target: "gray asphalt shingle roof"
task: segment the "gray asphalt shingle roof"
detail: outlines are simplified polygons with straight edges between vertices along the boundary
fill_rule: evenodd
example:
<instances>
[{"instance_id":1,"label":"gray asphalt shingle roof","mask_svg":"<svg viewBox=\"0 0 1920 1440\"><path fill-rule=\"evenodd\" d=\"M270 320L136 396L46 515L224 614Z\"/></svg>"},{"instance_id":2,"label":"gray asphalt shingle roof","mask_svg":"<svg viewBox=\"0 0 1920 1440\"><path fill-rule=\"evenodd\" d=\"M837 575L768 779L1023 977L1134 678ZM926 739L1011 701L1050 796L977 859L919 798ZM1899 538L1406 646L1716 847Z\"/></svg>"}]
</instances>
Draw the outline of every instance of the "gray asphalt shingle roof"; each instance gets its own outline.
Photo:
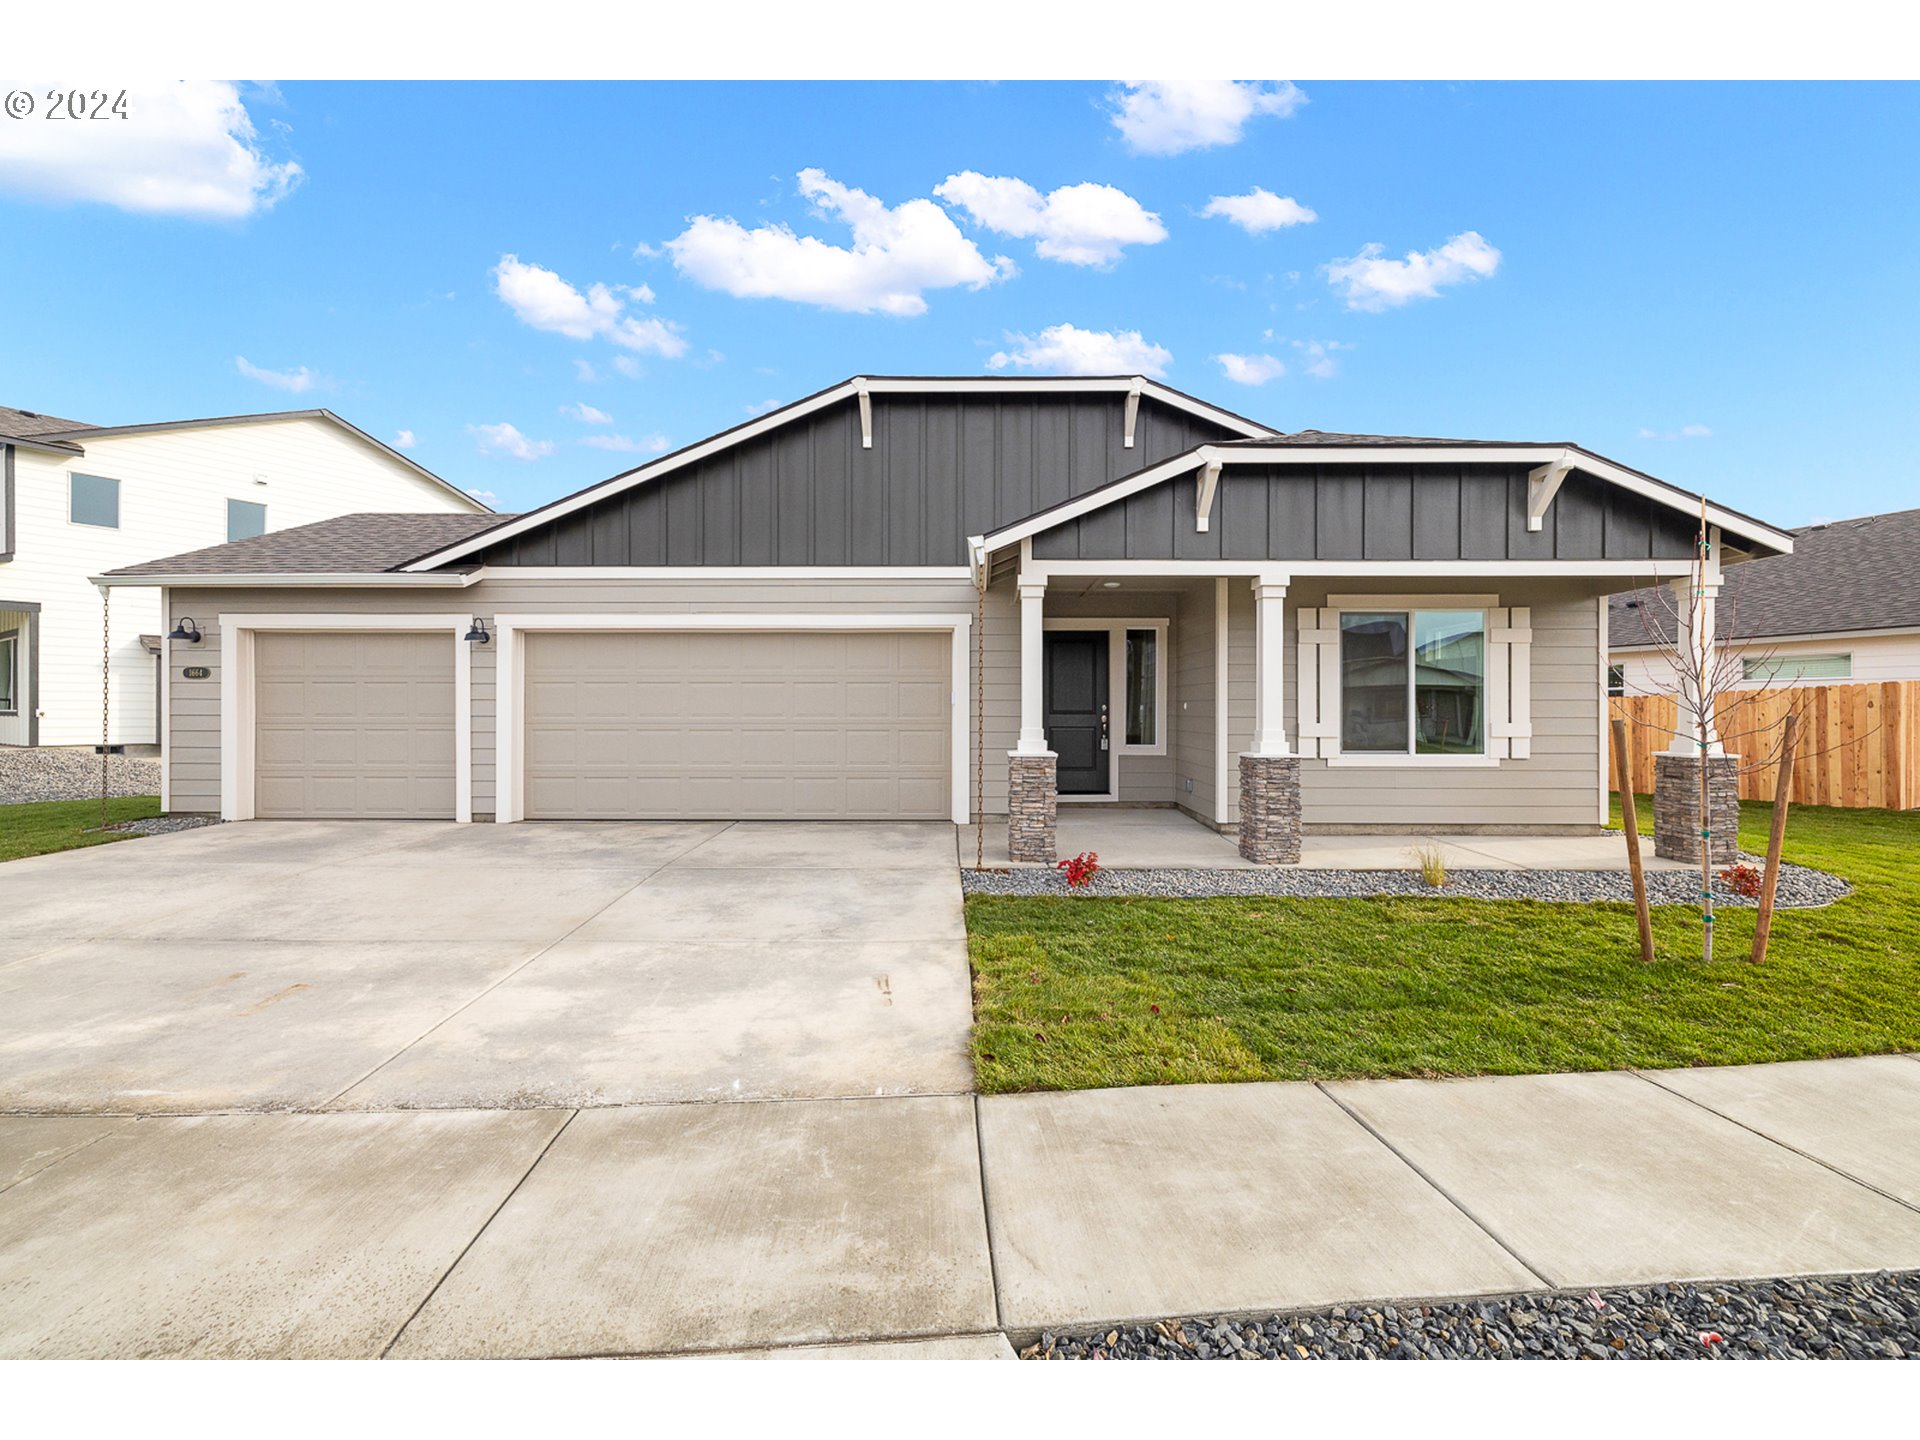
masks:
<instances>
[{"instance_id":1,"label":"gray asphalt shingle roof","mask_svg":"<svg viewBox=\"0 0 1920 1440\"><path fill-rule=\"evenodd\" d=\"M412 560L513 518L509 515L448 513L357 513L108 571L113 576L192 574L371 574L397 570Z\"/></svg>"},{"instance_id":2,"label":"gray asphalt shingle roof","mask_svg":"<svg viewBox=\"0 0 1920 1440\"><path fill-rule=\"evenodd\" d=\"M1810 526L1793 531L1794 552L1727 567L1716 610L1717 637L1731 639L1832 633L1920 626L1920 508ZM1609 642L1616 649L1649 645L1648 625L1665 626L1673 605L1648 589L1614 596L1610 602Z\"/></svg>"},{"instance_id":3,"label":"gray asphalt shingle roof","mask_svg":"<svg viewBox=\"0 0 1920 1440\"><path fill-rule=\"evenodd\" d=\"M0 436L27 438L58 434L89 428L86 423L0 405Z\"/></svg>"}]
</instances>

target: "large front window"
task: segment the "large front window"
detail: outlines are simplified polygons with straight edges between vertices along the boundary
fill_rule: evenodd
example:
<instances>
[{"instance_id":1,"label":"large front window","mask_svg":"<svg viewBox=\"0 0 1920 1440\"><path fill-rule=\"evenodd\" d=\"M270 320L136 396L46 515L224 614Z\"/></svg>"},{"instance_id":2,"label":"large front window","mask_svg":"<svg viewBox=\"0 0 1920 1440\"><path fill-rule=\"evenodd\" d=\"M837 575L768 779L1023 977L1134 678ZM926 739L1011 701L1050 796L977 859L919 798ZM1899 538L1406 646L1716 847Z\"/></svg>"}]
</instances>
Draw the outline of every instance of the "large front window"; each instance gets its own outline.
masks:
<instances>
[{"instance_id":1,"label":"large front window","mask_svg":"<svg viewBox=\"0 0 1920 1440\"><path fill-rule=\"evenodd\" d=\"M1351 754L1477 755L1484 753L1486 623L1483 610L1344 611L1341 616L1341 748Z\"/></svg>"}]
</instances>

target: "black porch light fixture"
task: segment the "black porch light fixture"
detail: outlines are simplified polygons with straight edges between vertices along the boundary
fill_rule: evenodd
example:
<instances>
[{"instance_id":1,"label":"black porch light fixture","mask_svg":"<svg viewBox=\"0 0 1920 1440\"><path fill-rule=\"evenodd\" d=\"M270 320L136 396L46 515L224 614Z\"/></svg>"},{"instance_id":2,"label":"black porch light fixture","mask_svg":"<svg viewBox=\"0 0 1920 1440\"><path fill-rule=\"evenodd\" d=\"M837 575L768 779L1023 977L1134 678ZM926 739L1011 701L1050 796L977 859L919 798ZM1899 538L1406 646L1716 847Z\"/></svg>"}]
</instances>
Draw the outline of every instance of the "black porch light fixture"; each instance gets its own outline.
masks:
<instances>
[{"instance_id":1,"label":"black porch light fixture","mask_svg":"<svg viewBox=\"0 0 1920 1440\"><path fill-rule=\"evenodd\" d=\"M181 617L167 637L171 641L179 641L191 644L199 644L203 637L192 617Z\"/></svg>"},{"instance_id":2,"label":"black porch light fixture","mask_svg":"<svg viewBox=\"0 0 1920 1440\"><path fill-rule=\"evenodd\" d=\"M476 616L472 621L471 625L464 638L468 642L476 644L489 644L491 638L482 619Z\"/></svg>"}]
</instances>

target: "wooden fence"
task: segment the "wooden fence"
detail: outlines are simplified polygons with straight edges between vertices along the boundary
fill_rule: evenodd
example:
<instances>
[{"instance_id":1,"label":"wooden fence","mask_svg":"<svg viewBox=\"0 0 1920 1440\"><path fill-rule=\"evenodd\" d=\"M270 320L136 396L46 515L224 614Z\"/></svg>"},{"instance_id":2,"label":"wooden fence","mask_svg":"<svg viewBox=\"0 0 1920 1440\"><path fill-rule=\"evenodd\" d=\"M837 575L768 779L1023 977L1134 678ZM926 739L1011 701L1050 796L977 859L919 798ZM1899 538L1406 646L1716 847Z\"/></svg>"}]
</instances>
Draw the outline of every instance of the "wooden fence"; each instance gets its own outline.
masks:
<instances>
[{"instance_id":1,"label":"wooden fence","mask_svg":"<svg viewBox=\"0 0 1920 1440\"><path fill-rule=\"evenodd\" d=\"M1796 687L1768 692L1733 692L1720 697L1715 719L1727 751L1748 757L1741 767L1740 794L1743 799L1772 800L1777 766L1762 762L1778 748L1781 722L1790 711L1801 717L1789 799L1796 803L1855 808L1920 809L1920 680L1866 684ZM1654 782L1654 755L1671 745L1677 707L1670 697L1649 695L1613 697L1613 716L1629 720L1629 758L1636 792L1651 792Z\"/></svg>"}]
</instances>

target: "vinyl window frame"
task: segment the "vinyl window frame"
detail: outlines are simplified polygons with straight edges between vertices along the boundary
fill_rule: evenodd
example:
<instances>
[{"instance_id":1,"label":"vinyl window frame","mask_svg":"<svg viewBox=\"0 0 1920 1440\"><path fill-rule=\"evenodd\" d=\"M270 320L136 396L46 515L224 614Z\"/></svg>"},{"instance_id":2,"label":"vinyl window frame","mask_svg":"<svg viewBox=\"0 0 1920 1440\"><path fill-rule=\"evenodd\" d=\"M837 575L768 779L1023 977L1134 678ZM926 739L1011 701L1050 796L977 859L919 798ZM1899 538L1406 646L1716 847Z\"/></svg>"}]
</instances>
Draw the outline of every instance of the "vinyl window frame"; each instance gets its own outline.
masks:
<instances>
[{"instance_id":1,"label":"vinyl window frame","mask_svg":"<svg viewBox=\"0 0 1920 1440\"><path fill-rule=\"evenodd\" d=\"M22 652L21 631L17 626L0 632L0 716L17 717L20 712L22 681L20 661Z\"/></svg>"},{"instance_id":2,"label":"vinyl window frame","mask_svg":"<svg viewBox=\"0 0 1920 1440\"><path fill-rule=\"evenodd\" d=\"M1346 613L1406 613L1408 626L1409 713L1407 718L1408 748L1402 751L1347 751L1343 736L1339 753L1324 757L1323 763L1331 768L1430 769L1492 769L1503 764L1503 756L1492 752L1489 729L1491 676L1482 672L1481 749L1479 753L1422 754L1415 751L1414 682L1414 614L1423 611L1476 611L1481 614L1484 668L1493 645L1491 611L1503 607L1500 596L1493 594L1404 594L1328 595L1320 608L1334 610L1342 622ZM1344 645L1343 641L1334 668L1336 690L1332 698L1333 713L1344 718ZM1344 624L1335 626L1344 634ZM1321 714L1326 713L1324 696Z\"/></svg>"}]
</instances>

